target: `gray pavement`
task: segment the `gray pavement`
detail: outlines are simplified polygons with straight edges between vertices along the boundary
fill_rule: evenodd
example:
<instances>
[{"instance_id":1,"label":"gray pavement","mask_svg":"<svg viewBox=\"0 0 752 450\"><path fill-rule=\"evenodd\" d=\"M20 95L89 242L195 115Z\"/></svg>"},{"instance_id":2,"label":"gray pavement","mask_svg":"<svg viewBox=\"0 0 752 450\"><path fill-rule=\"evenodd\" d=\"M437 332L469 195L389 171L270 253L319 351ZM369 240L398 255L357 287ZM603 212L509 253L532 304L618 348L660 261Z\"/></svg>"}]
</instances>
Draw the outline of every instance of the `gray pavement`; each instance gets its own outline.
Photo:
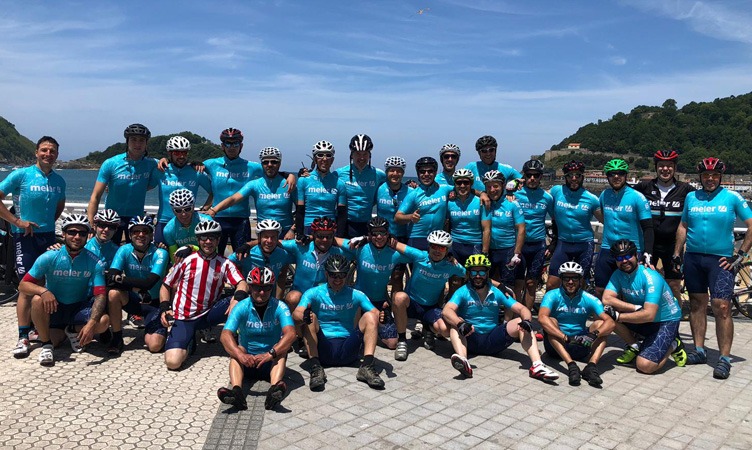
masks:
<instances>
[{"instance_id":1,"label":"gray pavement","mask_svg":"<svg viewBox=\"0 0 752 450\"><path fill-rule=\"evenodd\" d=\"M263 402L268 383L256 382L248 398L249 410L240 412L218 402L215 389L227 383L227 359L219 344L202 345L181 372L168 372L163 366L162 355L153 355L142 349L141 331L125 328L127 351L119 358L107 359L103 347L93 343L83 354L72 354L66 342L56 353L57 364L50 369L38 366L36 348L28 359L14 360L9 353L16 339L14 305L0 306L0 335L4 347L0 375L0 448L264 448L455 448L752 448L752 320L736 320L732 378L722 381L712 379L712 365L678 368L670 361L661 375L647 376L615 364L621 342L614 337L601 364L604 382L603 389L568 386L561 364L550 364L563 375L557 386L528 378L528 360L517 343L497 357L473 357L474 379L460 379L448 360L451 350L448 342L437 342L437 355L417 347L417 341L410 341L411 354L407 362L395 362L391 351L379 347L376 354L387 388L377 392L355 380L356 367L327 369L328 382L323 393L308 390L307 363L292 354L286 379L291 392L276 411L264 412ZM689 341L689 324L682 323L681 334ZM709 337L708 348L716 349L714 337ZM711 350L710 359L714 365L717 353Z\"/></svg>"}]
</instances>

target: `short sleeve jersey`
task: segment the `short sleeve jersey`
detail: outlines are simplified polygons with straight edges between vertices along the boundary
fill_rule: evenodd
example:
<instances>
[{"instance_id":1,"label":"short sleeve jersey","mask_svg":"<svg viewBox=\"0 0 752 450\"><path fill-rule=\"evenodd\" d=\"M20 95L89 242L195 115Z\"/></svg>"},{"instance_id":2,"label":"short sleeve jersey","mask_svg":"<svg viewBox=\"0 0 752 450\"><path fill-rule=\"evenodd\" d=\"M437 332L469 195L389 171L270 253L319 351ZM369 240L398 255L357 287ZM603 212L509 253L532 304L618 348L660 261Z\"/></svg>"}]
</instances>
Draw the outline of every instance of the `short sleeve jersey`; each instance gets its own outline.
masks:
<instances>
[{"instance_id":1,"label":"short sleeve jersey","mask_svg":"<svg viewBox=\"0 0 752 450\"><path fill-rule=\"evenodd\" d=\"M317 317L321 331L327 339L340 338L345 338L349 336L355 325L355 316L359 308L366 312L371 311L374 307L365 294L348 286L344 287L338 292L331 290L327 284L323 284L308 290L301 297L299 307L306 308L310 307L312 311Z\"/></svg>"},{"instance_id":2,"label":"short sleeve jersey","mask_svg":"<svg viewBox=\"0 0 752 450\"><path fill-rule=\"evenodd\" d=\"M347 165L336 170L339 177L346 185L348 213L348 220L354 222L367 222L370 220L376 200L376 194L379 186L386 181L386 176L384 171L371 166L366 166L363 170L359 170L355 165ZM350 171L352 169L352 180Z\"/></svg>"},{"instance_id":3,"label":"short sleeve jersey","mask_svg":"<svg viewBox=\"0 0 752 450\"><path fill-rule=\"evenodd\" d=\"M85 248L87 249L97 256L103 262L105 269L109 268L111 265L115 255L119 248L119 246L110 241L101 244L95 236L86 242Z\"/></svg>"},{"instance_id":4,"label":"short sleeve jersey","mask_svg":"<svg viewBox=\"0 0 752 450\"><path fill-rule=\"evenodd\" d=\"M297 192L289 192L286 183L286 179L279 175L271 179L265 175L255 180L250 181L240 189L239 193L245 198L252 198L254 202L258 221L269 219L278 221L281 225L283 230L289 229L293 224L292 207L297 198Z\"/></svg>"},{"instance_id":5,"label":"short sleeve jersey","mask_svg":"<svg viewBox=\"0 0 752 450\"><path fill-rule=\"evenodd\" d=\"M566 186L556 185L551 188L550 193L554 201L553 213L552 217L556 222L559 240L570 243L580 243L594 240L594 233L590 223L596 211L601 210L599 198L583 188L573 191Z\"/></svg>"},{"instance_id":6,"label":"short sleeve jersey","mask_svg":"<svg viewBox=\"0 0 752 450\"><path fill-rule=\"evenodd\" d=\"M299 245L295 240L286 240L281 242L282 247L287 251L291 259L295 261L296 269L292 289L302 292L321 283L326 282L325 273L323 266L328 256L335 254L343 255L349 259L353 259L354 255L352 251L348 248L349 240L345 240L343 247L337 247L333 246L325 253L320 253L316 251L314 242L304 245Z\"/></svg>"},{"instance_id":7,"label":"short sleeve jersey","mask_svg":"<svg viewBox=\"0 0 752 450\"><path fill-rule=\"evenodd\" d=\"M169 257L167 251L150 244L143 258L140 261L135 255L133 245L129 243L121 246L116 253L111 266L112 269L120 270L128 277L141 278L145 278L154 273L163 279L169 262ZM152 298L159 298L160 283L156 283L149 291Z\"/></svg>"},{"instance_id":8,"label":"short sleeve jersey","mask_svg":"<svg viewBox=\"0 0 752 450\"><path fill-rule=\"evenodd\" d=\"M399 206L413 189L404 184L402 184L397 192L393 192L386 182L378 188L377 195L377 215L388 221L390 228L390 233L396 237L406 237L408 232L408 224L396 224L394 218Z\"/></svg>"},{"instance_id":9,"label":"short sleeve jersey","mask_svg":"<svg viewBox=\"0 0 752 450\"><path fill-rule=\"evenodd\" d=\"M66 181L54 170L46 175L36 164L22 169L12 171L0 184L0 192L11 195L15 211L15 216L24 220L36 223L40 227L34 230L40 232L55 232L55 215L58 203L66 200ZM12 224L12 231L17 234L25 231Z\"/></svg>"},{"instance_id":10,"label":"short sleeve jersey","mask_svg":"<svg viewBox=\"0 0 752 450\"><path fill-rule=\"evenodd\" d=\"M84 248L76 257L72 259L65 246L58 250L51 250L44 253L37 259L25 277L24 281L37 281L45 280L45 287L53 293L60 304L74 304L88 300L90 287L92 287L95 295L105 294L104 265L97 255Z\"/></svg>"},{"instance_id":11,"label":"short sleeve jersey","mask_svg":"<svg viewBox=\"0 0 752 450\"><path fill-rule=\"evenodd\" d=\"M450 186L441 186L435 183L429 186L421 184L410 192L399 207L398 211L405 214L412 214L417 210L421 215L420 220L416 223L408 225L409 235L410 238L425 238L433 231L443 229L447 211L447 205L448 193L454 189Z\"/></svg>"},{"instance_id":12,"label":"short sleeve jersey","mask_svg":"<svg viewBox=\"0 0 752 450\"><path fill-rule=\"evenodd\" d=\"M625 186L617 192L612 189L607 189L602 192L600 198L600 204L603 211L604 221L603 241L600 249L609 249L612 243L620 239L628 239L636 243L639 254L643 252L644 246L643 233L640 224L640 220L652 220L649 201L643 195L629 186Z\"/></svg>"},{"instance_id":13,"label":"short sleeve jersey","mask_svg":"<svg viewBox=\"0 0 752 450\"><path fill-rule=\"evenodd\" d=\"M159 207L157 215L159 223L166 223L175 216L169 202L170 194L179 189L186 189L192 192L194 197L197 197L199 186L208 193L212 193L211 182L206 173L198 173L190 164L180 168L170 164L164 172L157 170L154 172L159 194Z\"/></svg>"},{"instance_id":14,"label":"short sleeve jersey","mask_svg":"<svg viewBox=\"0 0 752 450\"><path fill-rule=\"evenodd\" d=\"M642 306L647 303L655 304L659 307L653 322L675 321L681 319L681 309L668 284L658 272L639 264L636 270L629 274L619 270L615 271L611 277L605 289L615 292L626 302Z\"/></svg>"},{"instance_id":15,"label":"short sleeve jersey","mask_svg":"<svg viewBox=\"0 0 752 450\"><path fill-rule=\"evenodd\" d=\"M497 170L504 176L507 181L522 178L522 174L512 167L512 166L494 161L490 166L480 161L468 163L465 168L472 171L475 176L473 188L477 190L483 191L485 190L485 186L483 182L483 177L489 170Z\"/></svg>"},{"instance_id":16,"label":"short sleeve jersey","mask_svg":"<svg viewBox=\"0 0 752 450\"><path fill-rule=\"evenodd\" d=\"M596 297L581 289L574 297L570 298L566 293L562 286L556 289L548 291L544 296L541 303L541 308L548 308L550 311L550 317L554 318L558 321L559 329L568 336L575 336L585 334L587 331L586 322L591 315L595 316L599 316L604 310L602 303Z\"/></svg>"},{"instance_id":17,"label":"short sleeve jersey","mask_svg":"<svg viewBox=\"0 0 752 450\"><path fill-rule=\"evenodd\" d=\"M285 303L271 296L262 319L259 315L250 297L237 303L231 311L224 326L224 330L228 330L239 335L239 345L244 348L248 354L256 355L268 352L280 339L283 327L294 326L291 314Z\"/></svg>"},{"instance_id":18,"label":"short sleeve jersey","mask_svg":"<svg viewBox=\"0 0 752 450\"><path fill-rule=\"evenodd\" d=\"M463 200L458 197L452 200L448 200L447 208L451 226L451 234L454 242L465 244L475 244L479 243L482 237L482 222L491 220L490 211L481 205L480 198L472 194L468 198Z\"/></svg>"},{"instance_id":19,"label":"short sleeve jersey","mask_svg":"<svg viewBox=\"0 0 752 450\"><path fill-rule=\"evenodd\" d=\"M546 240L546 225L545 221L547 216L553 216L553 207L554 201L552 195L540 188L535 189L531 189L523 187L515 193L515 198L522 209L526 225L525 232L525 242L538 242Z\"/></svg>"},{"instance_id":20,"label":"short sleeve jersey","mask_svg":"<svg viewBox=\"0 0 752 450\"><path fill-rule=\"evenodd\" d=\"M499 289L493 286L489 286L489 291L485 299L480 299L476 290L466 284L456 290L449 302L458 306L457 314L467 322L472 324L476 332L483 334L488 333L494 329L499 323L499 312L501 304L508 309L516 303L515 300L501 292Z\"/></svg>"},{"instance_id":21,"label":"short sleeve jersey","mask_svg":"<svg viewBox=\"0 0 752 450\"><path fill-rule=\"evenodd\" d=\"M516 243L516 239L517 235L516 226L525 223L525 219L521 206L515 201L510 201L503 196L500 200L493 202L490 213L492 226L491 229L491 249L498 249L514 247Z\"/></svg>"},{"instance_id":22,"label":"short sleeve jersey","mask_svg":"<svg viewBox=\"0 0 752 450\"><path fill-rule=\"evenodd\" d=\"M275 247L271 254L267 256L263 252L260 246L256 245L251 249L248 256L241 261L238 260L236 253L233 253L228 259L237 265L244 277L247 277L251 270L255 267L267 267L272 270L276 279L278 279L282 268L288 264L296 262L290 256L287 251L279 247Z\"/></svg>"},{"instance_id":23,"label":"short sleeve jersey","mask_svg":"<svg viewBox=\"0 0 752 450\"><path fill-rule=\"evenodd\" d=\"M163 231L163 236L168 247L178 246L179 247L187 245L198 245L198 242L195 236L195 227L199 222L213 220L210 216L196 212L194 212L190 223L188 226L183 226L176 217L169 220Z\"/></svg>"},{"instance_id":24,"label":"short sleeve jersey","mask_svg":"<svg viewBox=\"0 0 752 450\"><path fill-rule=\"evenodd\" d=\"M297 187L297 201L306 205L304 224L305 226L309 226L317 217L327 217L335 219L337 215L337 206L342 205L347 205L347 189L345 184L338 176L336 172L331 172L322 177L320 173L316 170L307 177L302 177L298 180Z\"/></svg>"},{"instance_id":25,"label":"short sleeve jersey","mask_svg":"<svg viewBox=\"0 0 752 450\"><path fill-rule=\"evenodd\" d=\"M210 178L213 195L213 206L236 193L250 181L262 176L263 170L259 163L248 161L239 157L231 160L225 156L204 161L205 171ZM250 214L250 206L248 198L244 197L240 202L217 213L216 217L248 218Z\"/></svg>"},{"instance_id":26,"label":"short sleeve jersey","mask_svg":"<svg viewBox=\"0 0 752 450\"><path fill-rule=\"evenodd\" d=\"M107 159L100 168L96 181L103 183L107 186L107 191L105 203L105 208L115 210L122 217L132 217L144 214L145 199L147 190L156 187L157 183L155 172L157 172L157 162L154 158L143 157L138 160L127 159L127 152Z\"/></svg>"},{"instance_id":27,"label":"short sleeve jersey","mask_svg":"<svg viewBox=\"0 0 752 450\"><path fill-rule=\"evenodd\" d=\"M363 292L374 302L380 301L387 298L386 288L392 272L397 264L404 263L411 263L421 259L424 255L422 251L406 246L404 254L387 246L381 249L377 248L370 243L356 250L357 276L355 288Z\"/></svg>"},{"instance_id":28,"label":"short sleeve jersey","mask_svg":"<svg viewBox=\"0 0 752 450\"><path fill-rule=\"evenodd\" d=\"M737 218L744 221L752 217L747 201L737 192L720 187L711 193L701 190L692 192L687 195L681 221L687 225L686 251L707 254L730 257L733 253L734 247L733 227Z\"/></svg>"},{"instance_id":29,"label":"short sleeve jersey","mask_svg":"<svg viewBox=\"0 0 752 450\"><path fill-rule=\"evenodd\" d=\"M421 251L422 257L414 262L413 271L412 275L409 280L405 291L411 299L421 305L426 306L436 305L444 291L446 282L453 276L464 277L466 272L464 267L455 262L449 262L446 258L438 262L433 262L430 258L428 252Z\"/></svg>"},{"instance_id":30,"label":"short sleeve jersey","mask_svg":"<svg viewBox=\"0 0 752 450\"><path fill-rule=\"evenodd\" d=\"M444 171L442 171L437 174L435 181L440 185L445 185L452 186L453 188L454 184L453 173L448 173Z\"/></svg>"}]
</instances>

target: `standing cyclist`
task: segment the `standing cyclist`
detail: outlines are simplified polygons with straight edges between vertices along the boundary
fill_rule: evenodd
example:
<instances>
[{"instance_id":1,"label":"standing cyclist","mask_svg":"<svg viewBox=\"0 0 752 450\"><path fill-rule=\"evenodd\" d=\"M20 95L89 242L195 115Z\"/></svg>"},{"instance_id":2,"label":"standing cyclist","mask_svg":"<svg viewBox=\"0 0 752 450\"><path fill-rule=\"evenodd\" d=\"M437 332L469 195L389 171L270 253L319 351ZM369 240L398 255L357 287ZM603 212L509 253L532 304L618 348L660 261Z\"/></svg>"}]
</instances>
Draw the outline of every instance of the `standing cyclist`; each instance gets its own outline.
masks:
<instances>
[{"instance_id":1,"label":"standing cyclist","mask_svg":"<svg viewBox=\"0 0 752 450\"><path fill-rule=\"evenodd\" d=\"M336 170L339 177L346 185L347 202L348 210L346 237L353 237L366 235L368 222L371 218L376 200L376 194L380 185L386 181L386 175L382 170L371 166L371 156L373 145L371 138L365 134L359 134L352 137L349 145L350 153L350 164Z\"/></svg>"}]
</instances>

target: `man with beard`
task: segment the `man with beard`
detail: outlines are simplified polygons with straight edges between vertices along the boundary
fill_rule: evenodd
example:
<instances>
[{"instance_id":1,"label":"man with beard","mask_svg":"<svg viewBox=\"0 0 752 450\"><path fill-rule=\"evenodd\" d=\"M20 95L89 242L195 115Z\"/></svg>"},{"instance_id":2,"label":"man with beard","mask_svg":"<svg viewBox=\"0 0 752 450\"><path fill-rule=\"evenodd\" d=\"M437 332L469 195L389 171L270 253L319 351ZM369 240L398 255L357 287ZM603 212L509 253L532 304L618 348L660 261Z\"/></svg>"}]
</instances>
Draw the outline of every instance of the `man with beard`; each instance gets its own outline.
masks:
<instances>
[{"instance_id":1,"label":"man with beard","mask_svg":"<svg viewBox=\"0 0 752 450\"><path fill-rule=\"evenodd\" d=\"M474 189L481 191L484 189L484 175L489 171L494 170L498 171L504 176L505 180L510 181L520 179L522 175L510 165L500 163L496 161L498 145L497 140L492 136L486 135L479 138L476 142L475 147L480 159L465 166L465 168L471 170L475 176Z\"/></svg>"}]
</instances>

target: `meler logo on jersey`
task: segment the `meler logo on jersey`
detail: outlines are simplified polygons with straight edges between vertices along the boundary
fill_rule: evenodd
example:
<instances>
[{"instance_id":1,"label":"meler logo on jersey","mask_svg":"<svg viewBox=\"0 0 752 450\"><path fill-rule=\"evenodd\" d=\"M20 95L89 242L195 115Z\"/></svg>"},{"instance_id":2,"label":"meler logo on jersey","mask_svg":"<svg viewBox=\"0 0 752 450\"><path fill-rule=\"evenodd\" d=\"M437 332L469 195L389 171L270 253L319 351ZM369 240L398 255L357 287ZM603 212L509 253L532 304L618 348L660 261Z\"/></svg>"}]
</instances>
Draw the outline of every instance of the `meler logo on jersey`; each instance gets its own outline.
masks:
<instances>
[{"instance_id":1,"label":"meler logo on jersey","mask_svg":"<svg viewBox=\"0 0 752 450\"><path fill-rule=\"evenodd\" d=\"M676 209L681 208L681 203L678 201L651 200L649 201L650 206L652 209L669 208L674 208Z\"/></svg>"},{"instance_id":2,"label":"meler logo on jersey","mask_svg":"<svg viewBox=\"0 0 752 450\"><path fill-rule=\"evenodd\" d=\"M429 206L435 204L441 203L442 202L446 202L447 199L446 196L442 196L437 198L432 198L426 199L418 203L418 207Z\"/></svg>"},{"instance_id":3,"label":"meler logo on jersey","mask_svg":"<svg viewBox=\"0 0 752 450\"><path fill-rule=\"evenodd\" d=\"M335 195L339 192L336 188L328 189L324 187L308 187L306 190L307 193L314 194L318 193L319 194L330 194Z\"/></svg>"},{"instance_id":4,"label":"meler logo on jersey","mask_svg":"<svg viewBox=\"0 0 752 450\"><path fill-rule=\"evenodd\" d=\"M633 212L633 208L632 205L620 205L616 206L610 205L605 205L605 209L608 210L616 212Z\"/></svg>"},{"instance_id":5,"label":"meler logo on jersey","mask_svg":"<svg viewBox=\"0 0 752 450\"><path fill-rule=\"evenodd\" d=\"M478 209L474 209L465 211L457 210L450 211L450 215L453 217L468 217L479 216L480 214L480 210Z\"/></svg>"},{"instance_id":6,"label":"meler logo on jersey","mask_svg":"<svg viewBox=\"0 0 752 450\"><path fill-rule=\"evenodd\" d=\"M383 265L377 264L367 261L361 261L360 264L364 268L379 272L392 271L395 265L393 264Z\"/></svg>"},{"instance_id":7,"label":"meler logo on jersey","mask_svg":"<svg viewBox=\"0 0 752 450\"><path fill-rule=\"evenodd\" d=\"M115 177L116 179L125 180L140 180L141 178L145 178L145 179L149 178L149 173L118 173Z\"/></svg>"},{"instance_id":8,"label":"meler logo on jersey","mask_svg":"<svg viewBox=\"0 0 752 450\"><path fill-rule=\"evenodd\" d=\"M219 178L247 178L249 177L249 173L248 171L240 172L222 171L218 171L215 175Z\"/></svg>"},{"instance_id":9,"label":"meler logo on jersey","mask_svg":"<svg viewBox=\"0 0 752 450\"><path fill-rule=\"evenodd\" d=\"M338 304L333 304L324 303L320 304L320 309L323 310L332 311L336 311L349 310L354 308L354 304L352 303Z\"/></svg>"},{"instance_id":10,"label":"meler logo on jersey","mask_svg":"<svg viewBox=\"0 0 752 450\"><path fill-rule=\"evenodd\" d=\"M190 181L168 180L163 180L162 184L169 187L196 187L197 185L196 181Z\"/></svg>"},{"instance_id":11,"label":"meler logo on jersey","mask_svg":"<svg viewBox=\"0 0 752 450\"><path fill-rule=\"evenodd\" d=\"M303 266L309 269L316 270L320 269L319 268L319 266L317 263L309 261L304 259L302 262Z\"/></svg>"},{"instance_id":12,"label":"meler logo on jersey","mask_svg":"<svg viewBox=\"0 0 752 450\"><path fill-rule=\"evenodd\" d=\"M546 204L544 203L539 203L521 202L517 201L523 209L534 210L545 210L546 208Z\"/></svg>"},{"instance_id":13,"label":"meler logo on jersey","mask_svg":"<svg viewBox=\"0 0 752 450\"><path fill-rule=\"evenodd\" d=\"M376 187L376 183L375 180L367 181L359 181L357 180L349 181L349 178L346 182L346 184L351 186L370 187Z\"/></svg>"},{"instance_id":14,"label":"meler logo on jersey","mask_svg":"<svg viewBox=\"0 0 752 450\"><path fill-rule=\"evenodd\" d=\"M590 205L585 203L581 203L575 204L558 200L556 202L556 206L561 208L570 209L577 209L585 211L587 211L590 209Z\"/></svg>"},{"instance_id":15,"label":"meler logo on jersey","mask_svg":"<svg viewBox=\"0 0 752 450\"><path fill-rule=\"evenodd\" d=\"M261 193L258 195L259 199L266 200L278 200L282 198L290 198L290 196L289 192L286 192L282 194L276 193Z\"/></svg>"},{"instance_id":16,"label":"meler logo on jersey","mask_svg":"<svg viewBox=\"0 0 752 450\"><path fill-rule=\"evenodd\" d=\"M579 306L570 307L570 306L565 304L561 304L557 307L556 311L562 313L579 314L577 315L587 314L587 312L586 308Z\"/></svg>"},{"instance_id":17,"label":"meler logo on jersey","mask_svg":"<svg viewBox=\"0 0 752 450\"><path fill-rule=\"evenodd\" d=\"M495 300L488 300L487 302L483 303L476 300L468 300L467 305L469 308L470 306L475 307L482 308L487 306L489 307L493 307L498 306L498 302Z\"/></svg>"},{"instance_id":18,"label":"meler logo on jersey","mask_svg":"<svg viewBox=\"0 0 752 450\"><path fill-rule=\"evenodd\" d=\"M264 321L248 320L246 323L246 327L249 329L271 329L275 325L279 325L279 320L269 321Z\"/></svg>"},{"instance_id":19,"label":"meler logo on jersey","mask_svg":"<svg viewBox=\"0 0 752 450\"><path fill-rule=\"evenodd\" d=\"M716 212L716 206L694 206L689 208L690 213L712 213ZM724 209L725 211L725 206Z\"/></svg>"},{"instance_id":20,"label":"meler logo on jersey","mask_svg":"<svg viewBox=\"0 0 752 450\"><path fill-rule=\"evenodd\" d=\"M41 185L39 186L30 186L29 190L31 191L29 192L35 192L58 193L62 193L62 189L58 186Z\"/></svg>"},{"instance_id":21,"label":"meler logo on jersey","mask_svg":"<svg viewBox=\"0 0 752 450\"><path fill-rule=\"evenodd\" d=\"M495 217L512 217L512 211L496 210L492 212Z\"/></svg>"},{"instance_id":22,"label":"meler logo on jersey","mask_svg":"<svg viewBox=\"0 0 752 450\"><path fill-rule=\"evenodd\" d=\"M54 276L63 277L90 278L93 272L88 271L64 270L56 269L52 272Z\"/></svg>"},{"instance_id":23,"label":"meler logo on jersey","mask_svg":"<svg viewBox=\"0 0 752 450\"><path fill-rule=\"evenodd\" d=\"M448 278L448 274L437 273L433 273L426 270L427 269L420 268L418 272L419 273L424 276L430 278L437 279Z\"/></svg>"},{"instance_id":24,"label":"meler logo on jersey","mask_svg":"<svg viewBox=\"0 0 752 450\"><path fill-rule=\"evenodd\" d=\"M635 289L623 288L622 287L621 292L625 295L636 297L640 297L645 295L645 293L644 289Z\"/></svg>"}]
</instances>

